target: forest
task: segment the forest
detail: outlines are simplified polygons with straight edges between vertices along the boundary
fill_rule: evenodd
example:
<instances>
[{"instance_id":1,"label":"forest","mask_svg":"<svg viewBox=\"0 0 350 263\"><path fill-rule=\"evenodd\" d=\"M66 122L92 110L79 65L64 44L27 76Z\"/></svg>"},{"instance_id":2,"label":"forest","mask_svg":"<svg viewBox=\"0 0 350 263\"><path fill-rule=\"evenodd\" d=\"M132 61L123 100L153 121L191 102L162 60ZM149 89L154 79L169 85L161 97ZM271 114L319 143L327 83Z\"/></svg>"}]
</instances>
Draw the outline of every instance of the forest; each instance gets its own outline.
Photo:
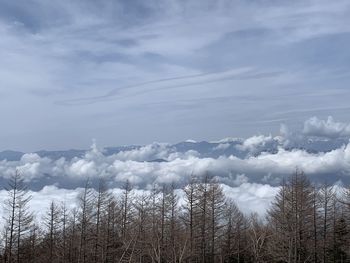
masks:
<instances>
[{"instance_id":1,"label":"forest","mask_svg":"<svg viewBox=\"0 0 350 263\"><path fill-rule=\"evenodd\" d=\"M183 189L181 198L173 185L154 186L152 190L135 195L131 184L127 181L123 186L122 195L114 196L106 186L106 181L101 180L97 189L92 189L88 181L79 196L77 208L69 211L66 204L52 202L43 218L36 219L30 208L30 196L21 174L17 172L10 178L6 189L8 194L7 200L4 204L4 222L1 232L0 262L12 263L27 262L76 262L80 263L101 262L175 262L258 262L289 262L350 262L350 230L349 226L350 214L350 190L336 191L334 187L325 183L317 185L311 183L302 171L297 170L288 178L284 179L279 191L265 217L243 214L229 197L225 195L219 183L207 175L192 179Z\"/></svg>"}]
</instances>

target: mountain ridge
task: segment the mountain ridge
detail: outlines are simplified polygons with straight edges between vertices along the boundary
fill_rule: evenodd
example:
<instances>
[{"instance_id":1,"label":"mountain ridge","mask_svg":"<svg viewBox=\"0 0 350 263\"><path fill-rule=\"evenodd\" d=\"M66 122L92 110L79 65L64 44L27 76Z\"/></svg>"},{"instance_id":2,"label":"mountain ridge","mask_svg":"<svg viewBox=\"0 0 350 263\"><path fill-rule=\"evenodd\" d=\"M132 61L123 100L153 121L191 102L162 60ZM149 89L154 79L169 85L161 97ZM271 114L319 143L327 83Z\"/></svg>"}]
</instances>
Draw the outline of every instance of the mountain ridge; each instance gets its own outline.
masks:
<instances>
[{"instance_id":1,"label":"mountain ridge","mask_svg":"<svg viewBox=\"0 0 350 263\"><path fill-rule=\"evenodd\" d=\"M196 153L203 158L217 158L221 156L235 156L239 158L245 158L250 155L255 156L263 152L274 153L280 148L291 151L295 149L304 150L310 153L328 152L334 150L347 144L348 140L344 138L333 139L315 138L306 138L289 141L278 136L274 137L270 136L259 135L247 139L237 138L229 138L216 141L198 141L188 140L172 144L155 142L151 144L143 145L134 145L114 146L104 147L102 151L103 155L108 156L121 153L130 152L135 150L139 150L145 147L165 147L171 152L185 153L191 151ZM68 150L41 150L33 152L26 152L10 150L0 151L0 161L6 160L9 161L20 161L25 154L37 154L42 158L46 157L55 160L62 158L69 160L82 157L91 149L70 149ZM161 160L161 162L166 161L161 157L146 161L155 162Z\"/></svg>"}]
</instances>

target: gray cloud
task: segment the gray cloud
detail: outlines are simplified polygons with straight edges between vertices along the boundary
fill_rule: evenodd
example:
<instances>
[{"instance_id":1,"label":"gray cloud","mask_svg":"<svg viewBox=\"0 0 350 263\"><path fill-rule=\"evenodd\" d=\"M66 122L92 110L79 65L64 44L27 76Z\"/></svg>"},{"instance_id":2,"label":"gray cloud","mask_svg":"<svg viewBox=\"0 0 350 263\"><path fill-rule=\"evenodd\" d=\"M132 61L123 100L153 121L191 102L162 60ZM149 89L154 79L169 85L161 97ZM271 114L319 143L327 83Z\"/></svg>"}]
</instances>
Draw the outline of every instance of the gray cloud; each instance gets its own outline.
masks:
<instances>
[{"instance_id":1,"label":"gray cloud","mask_svg":"<svg viewBox=\"0 0 350 263\"><path fill-rule=\"evenodd\" d=\"M46 148L82 148L93 138L97 138L102 146L139 143L144 144L154 141L179 141L191 136L198 140L208 140L232 135L246 137L258 133L267 133L278 128L279 123L268 120L284 119L291 127L315 114L324 117L331 115L345 121L348 113L349 83L348 67L349 55L347 48L349 41L349 3L345 1L296 1L290 2L262 1L200 1L180 1L176 0L160 1L49 1L32 0L15 2L0 1L1 60L0 64L1 92L7 98L0 104L0 117L3 121L0 136L0 147L30 151ZM214 93L216 98L232 98L226 101L213 100L199 108L199 103L211 99ZM233 73L242 69L250 69L250 72ZM66 102L70 108L55 102Z\"/></svg>"}]
</instances>

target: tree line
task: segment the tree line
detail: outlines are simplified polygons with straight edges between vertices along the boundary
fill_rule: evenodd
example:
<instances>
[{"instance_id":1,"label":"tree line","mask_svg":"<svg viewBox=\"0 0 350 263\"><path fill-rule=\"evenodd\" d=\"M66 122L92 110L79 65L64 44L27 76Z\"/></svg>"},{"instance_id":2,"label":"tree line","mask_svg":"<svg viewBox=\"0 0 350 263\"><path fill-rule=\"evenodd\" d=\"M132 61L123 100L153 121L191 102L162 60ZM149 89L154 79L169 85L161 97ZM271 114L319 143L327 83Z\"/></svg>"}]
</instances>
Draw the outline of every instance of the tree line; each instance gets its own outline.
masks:
<instances>
[{"instance_id":1,"label":"tree line","mask_svg":"<svg viewBox=\"0 0 350 263\"><path fill-rule=\"evenodd\" d=\"M101 179L97 190L93 190L87 182L79 196L77 208L69 211L64 203L51 202L45 216L38 223L30 211L30 197L21 175L17 171L9 181L7 191L9 196L4 204L4 222L1 239L0 261L8 263L33 262L76 262L80 263L137 262L202 262L206 263L219 262L274 262L279 263L324 262L350 262L350 191L346 190L342 193L336 193L334 187L326 184L317 187L310 182L303 172L298 170L284 181L264 219L255 214L246 215L241 212L231 198L224 195L222 187L207 174L199 179L193 178L183 189L180 196L174 185L166 185L136 194L128 181L124 184L121 195L116 196L107 189L105 181Z\"/></svg>"}]
</instances>

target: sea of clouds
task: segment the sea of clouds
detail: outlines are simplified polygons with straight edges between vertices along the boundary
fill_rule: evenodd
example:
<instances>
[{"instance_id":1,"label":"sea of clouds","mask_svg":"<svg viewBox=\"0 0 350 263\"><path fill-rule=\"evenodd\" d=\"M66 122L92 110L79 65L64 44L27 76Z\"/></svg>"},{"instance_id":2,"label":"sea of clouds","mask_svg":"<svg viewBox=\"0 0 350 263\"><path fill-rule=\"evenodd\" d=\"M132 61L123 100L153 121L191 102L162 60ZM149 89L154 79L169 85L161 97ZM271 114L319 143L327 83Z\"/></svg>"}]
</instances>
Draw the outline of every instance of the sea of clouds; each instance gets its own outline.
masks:
<instances>
[{"instance_id":1,"label":"sea of clouds","mask_svg":"<svg viewBox=\"0 0 350 263\"><path fill-rule=\"evenodd\" d=\"M285 126L281 126L281 132L277 136L267 135L258 135L245 139L230 138L214 142L202 142L188 141L174 145L166 143L154 143L149 145L126 148L109 154L105 149L99 149L95 142L83 155L70 158L52 158L34 153L25 153L19 160L9 161L5 159L0 162L0 175L3 188L6 186L6 182L16 170L20 171L29 187L32 198L33 209L40 214L51 200L65 200L74 207L76 198L88 178L94 187L100 178L105 178L110 189L117 193L121 186L128 179L137 191L143 191L151 189L154 185L173 184L179 189L188 183L193 175L198 177L208 174L222 184L226 194L234 199L242 210L247 213L256 212L263 214L269 206L278 190L279 185L282 179L292 174L296 168L303 170L310 179L316 183L328 183L340 185L348 184L350 176L350 124L337 122L331 117L325 120L314 117L306 121L300 131L292 132ZM6 190L0 190L0 200L4 200L6 196Z\"/></svg>"}]
</instances>

